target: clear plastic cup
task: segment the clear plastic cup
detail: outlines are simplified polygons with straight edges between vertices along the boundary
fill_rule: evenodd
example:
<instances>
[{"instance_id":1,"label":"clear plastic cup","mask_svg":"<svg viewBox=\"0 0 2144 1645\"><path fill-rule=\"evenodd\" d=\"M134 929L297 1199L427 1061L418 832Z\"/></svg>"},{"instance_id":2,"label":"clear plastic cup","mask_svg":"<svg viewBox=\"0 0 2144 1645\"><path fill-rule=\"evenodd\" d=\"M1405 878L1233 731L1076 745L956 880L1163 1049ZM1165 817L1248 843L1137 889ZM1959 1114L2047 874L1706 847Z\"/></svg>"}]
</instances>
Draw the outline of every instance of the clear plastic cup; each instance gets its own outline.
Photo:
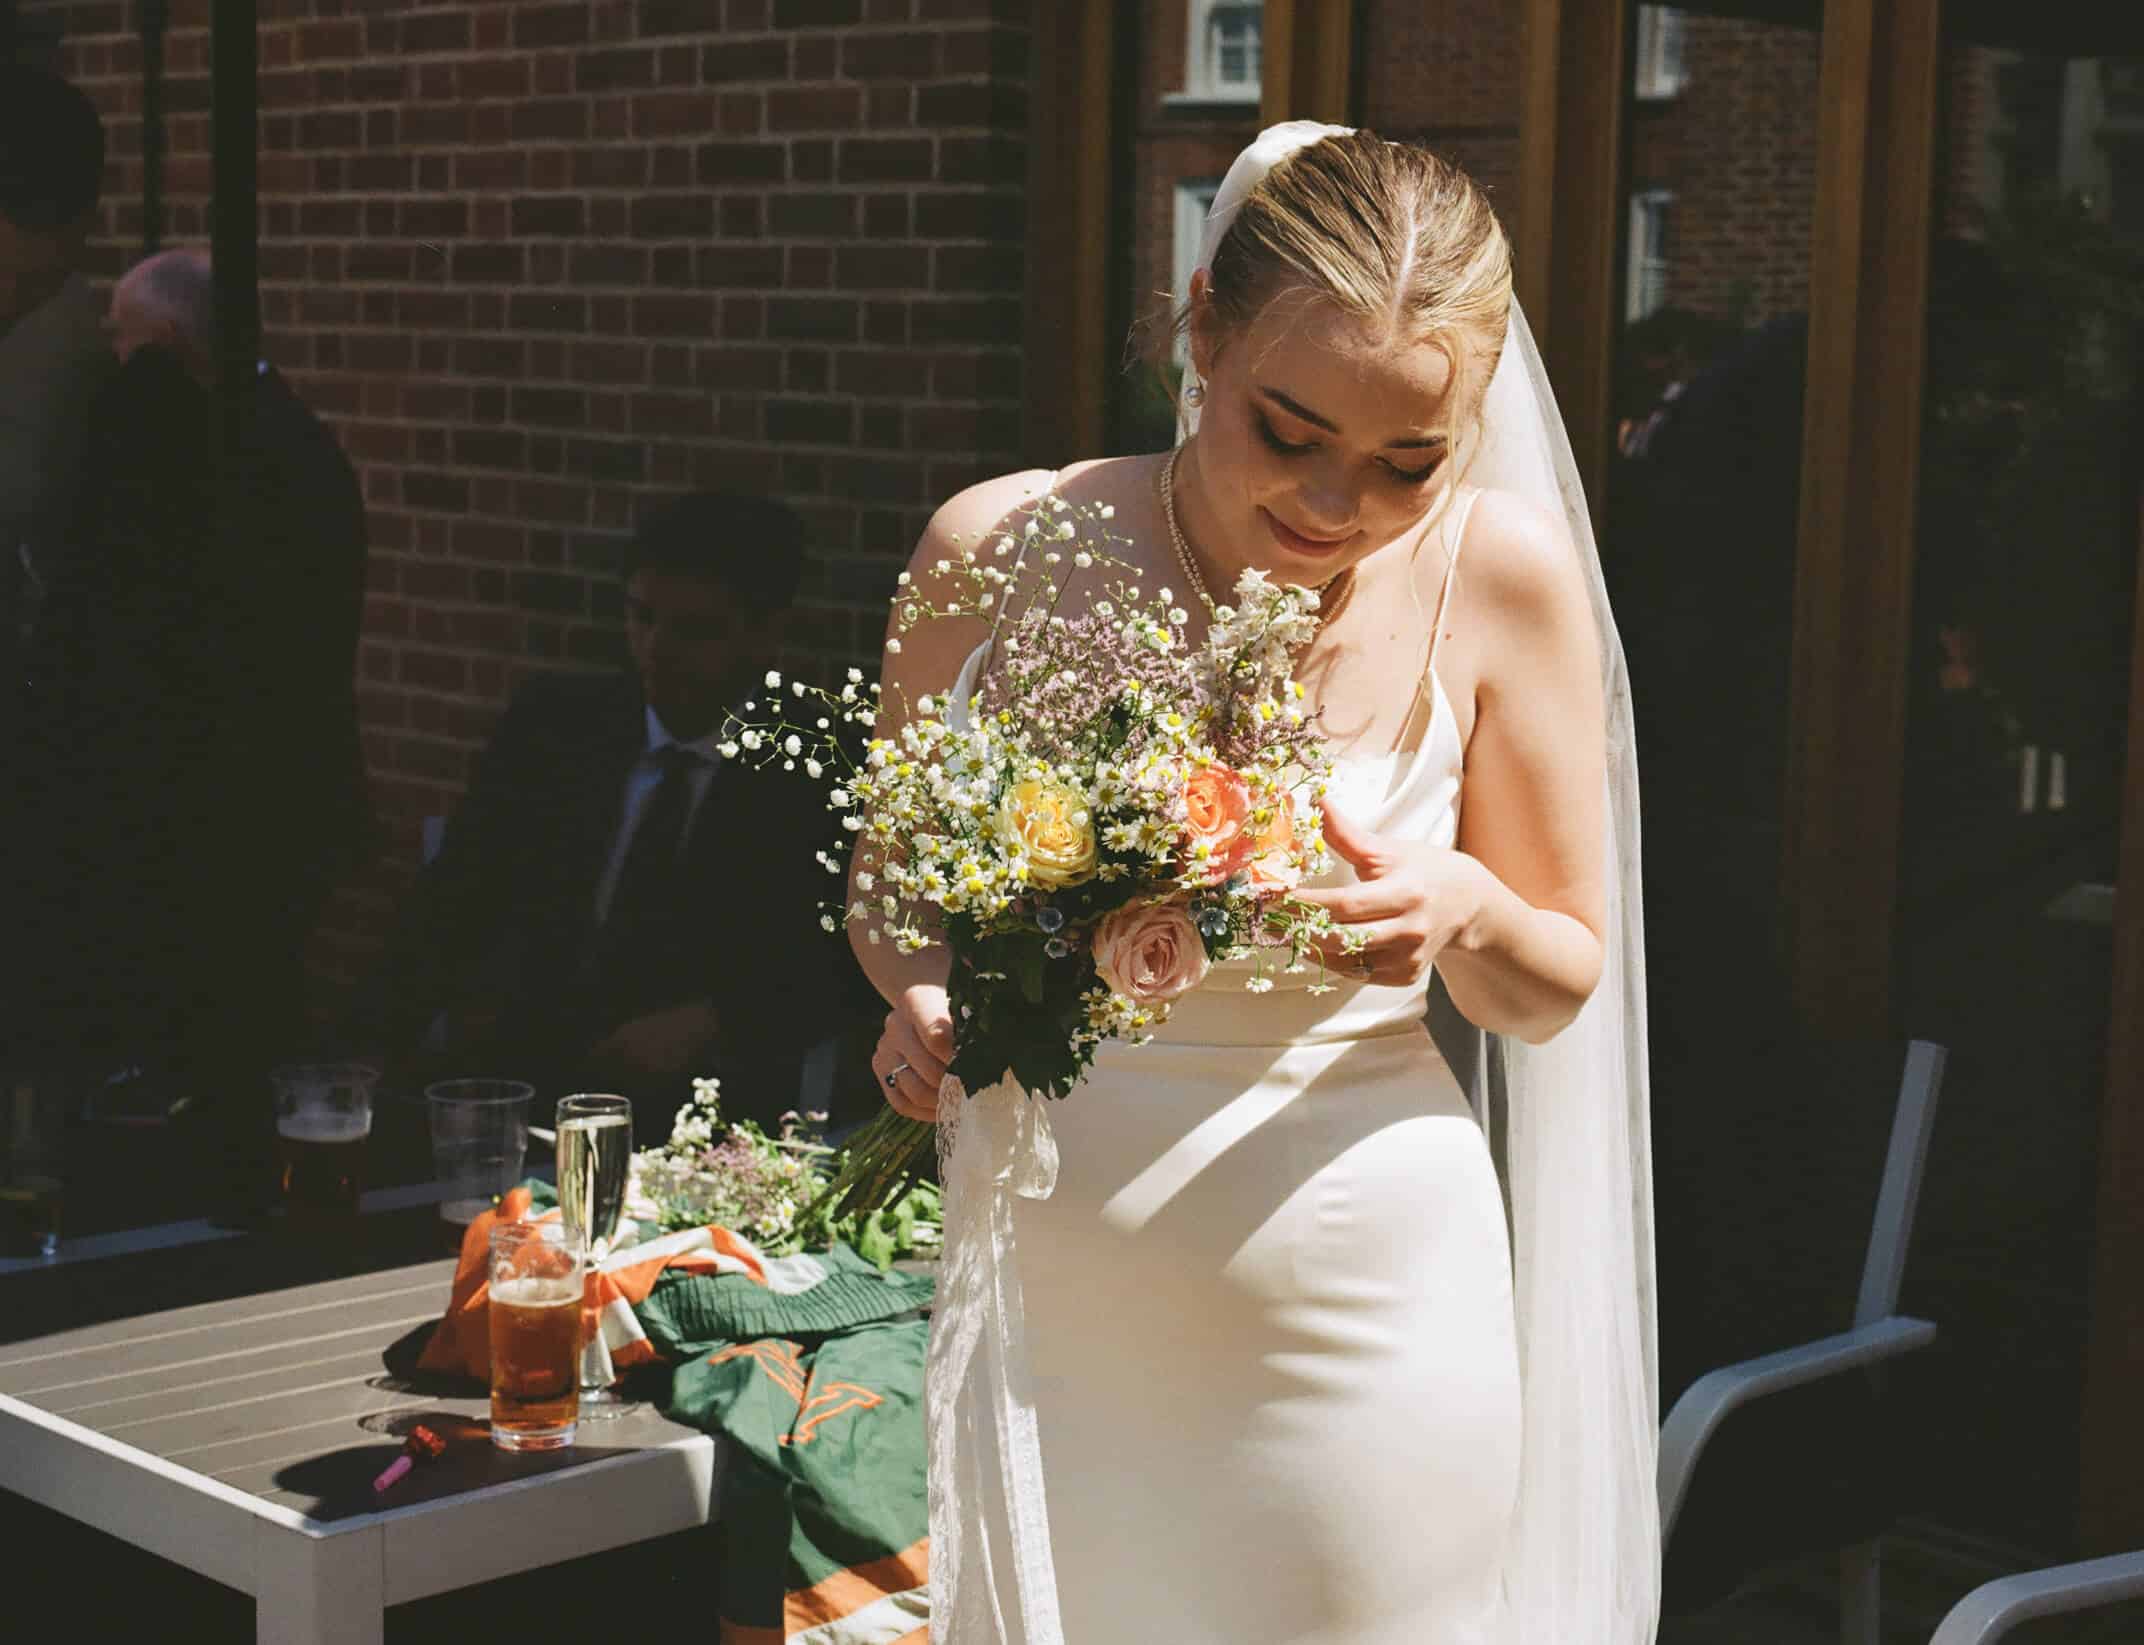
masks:
<instances>
[{"instance_id":1,"label":"clear plastic cup","mask_svg":"<svg viewBox=\"0 0 2144 1645\"><path fill-rule=\"evenodd\" d=\"M441 1217L450 1223L464 1226L489 1209L521 1178L526 1149L529 1114L534 1091L528 1083L498 1078L468 1078L437 1082L426 1088L435 1173L445 1192L440 1208Z\"/></svg>"}]
</instances>

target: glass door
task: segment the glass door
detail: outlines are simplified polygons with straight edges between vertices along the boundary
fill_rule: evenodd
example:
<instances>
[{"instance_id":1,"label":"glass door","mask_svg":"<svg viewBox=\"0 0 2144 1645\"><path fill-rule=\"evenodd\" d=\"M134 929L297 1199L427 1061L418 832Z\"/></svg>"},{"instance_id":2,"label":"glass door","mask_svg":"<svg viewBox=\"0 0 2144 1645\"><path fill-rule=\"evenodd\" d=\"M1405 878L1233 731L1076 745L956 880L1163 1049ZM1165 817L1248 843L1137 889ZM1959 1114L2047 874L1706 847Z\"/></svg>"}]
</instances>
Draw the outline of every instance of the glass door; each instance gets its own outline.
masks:
<instances>
[{"instance_id":1,"label":"glass door","mask_svg":"<svg viewBox=\"0 0 2144 1645\"><path fill-rule=\"evenodd\" d=\"M2075 1534L2097 1145L2107 1073L2114 896L2126 768L2139 546L2140 328L2144 328L2144 56L2116 54L2080 12L2060 22L1953 6L1942 43L1931 249L1896 910L1897 1016L1905 1030L1952 1047L1915 1257L1915 1306L1941 1321L1951 1365L1934 1431L1975 1434L1973 1446L1933 1445L1923 1464L1950 1523L2031 1550L2063 1555Z\"/></svg>"},{"instance_id":2,"label":"glass door","mask_svg":"<svg viewBox=\"0 0 2144 1645\"><path fill-rule=\"evenodd\" d=\"M1749 1220L1720 1204L1720 1185L1732 1180L1741 1199L1795 1191L1772 1161L1806 1112L1785 1079L1738 1079L1736 1103L1721 1103L1721 1069L1785 1066L1752 1048L1790 1043L1781 944L1779 876L1820 129L1823 14L1814 3L1753 16L1728 6L1634 6L1624 80L1627 156L1616 206L1621 239L1600 549L1631 673L1641 773L1664 1402L1706 1369L1837 1328L1820 1304L1815 1261L1794 1254L1796 1302L1748 1286Z\"/></svg>"}]
</instances>

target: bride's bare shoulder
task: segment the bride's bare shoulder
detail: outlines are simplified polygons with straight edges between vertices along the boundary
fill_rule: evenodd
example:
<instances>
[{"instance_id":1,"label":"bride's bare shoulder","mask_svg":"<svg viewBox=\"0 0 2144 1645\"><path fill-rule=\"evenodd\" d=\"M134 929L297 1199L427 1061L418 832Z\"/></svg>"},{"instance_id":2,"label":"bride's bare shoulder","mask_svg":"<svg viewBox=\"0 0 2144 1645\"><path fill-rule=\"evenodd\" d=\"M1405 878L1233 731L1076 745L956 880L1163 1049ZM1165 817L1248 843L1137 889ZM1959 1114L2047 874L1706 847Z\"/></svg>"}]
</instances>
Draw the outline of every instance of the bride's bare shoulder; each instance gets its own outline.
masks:
<instances>
[{"instance_id":1,"label":"bride's bare shoulder","mask_svg":"<svg viewBox=\"0 0 2144 1645\"><path fill-rule=\"evenodd\" d=\"M975 483L945 500L935 512L918 547L918 557L937 557L957 540L971 541L1004 526L1048 491L1056 477L1051 470L1035 468L1001 475Z\"/></svg>"},{"instance_id":2,"label":"bride's bare shoulder","mask_svg":"<svg viewBox=\"0 0 2144 1645\"><path fill-rule=\"evenodd\" d=\"M1469 589L1469 602L1485 602L1502 615L1528 625L1546 621L1553 629L1588 610L1584 570L1564 519L1541 503L1512 491L1484 490L1465 521L1461 580Z\"/></svg>"},{"instance_id":3,"label":"bride's bare shoulder","mask_svg":"<svg viewBox=\"0 0 2144 1645\"><path fill-rule=\"evenodd\" d=\"M962 548L971 548L1008 531L1016 531L1037 503L1051 492L1074 504L1104 504L1122 508L1152 488L1148 478L1156 458L1132 455L1079 461L1057 470L1027 469L982 480L947 499L932 516L911 557L910 570L919 585L929 585L941 561L958 561Z\"/></svg>"},{"instance_id":4,"label":"bride's bare shoulder","mask_svg":"<svg viewBox=\"0 0 2144 1645\"><path fill-rule=\"evenodd\" d=\"M1074 501L1115 502L1117 492L1138 486L1140 473L1153 459L1142 457L1113 457L1072 462L1059 470L1030 468L982 480L947 499L934 514L918 553L936 559L957 539L969 542L1016 522L1022 511L1051 490Z\"/></svg>"},{"instance_id":5,"label":"bride's bare shoulder","mask_svg":"<svg viewBox=\"0 0 2144 1645\"><path fill-rule=\"evenodd\" d=\"M965 488L941 503L918 539L888 621L889 659L886 677L936 689L954 678L963 662L988 634L989 625L976 609L978 591L967 568L969 554L990 563L981 546L1006 534L1015 534L1040 501L1054 489L1063 494L1065 472L1034 468L996 476ZM1007 568L1014 581L1009 589L983 592L1008 604L1030 581L1043 575L1040 562L1023 568L1016 563ZM942 614L918 623L913 614L926 606ZM965 608L962 615L943 614L955 605Z\"/></svg>"}]
</instances>

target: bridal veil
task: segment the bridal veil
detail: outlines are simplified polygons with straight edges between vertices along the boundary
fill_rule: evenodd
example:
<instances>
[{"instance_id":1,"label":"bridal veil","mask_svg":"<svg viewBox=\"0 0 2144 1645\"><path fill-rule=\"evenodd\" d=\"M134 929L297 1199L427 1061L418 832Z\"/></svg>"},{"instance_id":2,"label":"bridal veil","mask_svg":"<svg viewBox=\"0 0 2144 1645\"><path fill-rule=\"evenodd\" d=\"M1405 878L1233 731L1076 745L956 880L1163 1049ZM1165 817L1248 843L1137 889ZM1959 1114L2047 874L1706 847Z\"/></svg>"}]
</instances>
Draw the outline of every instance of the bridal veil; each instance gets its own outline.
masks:
<instances>
[{"instance_id":1,"label":"bridal veil","mask_svg":"<svg viewBox=\"0 0 2144 1645\"><path fill-rule=\"evenodd\" d=\"M1583 567L1599 636L1607 717L1607 903L1602 974L1590 1002L1564 1031L1539 1046L1489 1035L1480 1100L1511 1221L1523 1412L1521 1488L1500 1585L1495 1645L1650 1645L1657 1627L1661 1554L1656 1487L1658 1375L1638 791L1630 681L1580 480L1542 359L1515 298L1501 355L1483 402L1481 443L1466 476L1468 483L1527 496L1561 518ZM1208 269L1239 207L1271 169L1299 149L1350 129L1300 120L1269 127L1236 159L1218 189L1204 226L1197 267ZM1196 429L1197 407L1179 401L1181 437Z\"/></svg>"}]
</instances>

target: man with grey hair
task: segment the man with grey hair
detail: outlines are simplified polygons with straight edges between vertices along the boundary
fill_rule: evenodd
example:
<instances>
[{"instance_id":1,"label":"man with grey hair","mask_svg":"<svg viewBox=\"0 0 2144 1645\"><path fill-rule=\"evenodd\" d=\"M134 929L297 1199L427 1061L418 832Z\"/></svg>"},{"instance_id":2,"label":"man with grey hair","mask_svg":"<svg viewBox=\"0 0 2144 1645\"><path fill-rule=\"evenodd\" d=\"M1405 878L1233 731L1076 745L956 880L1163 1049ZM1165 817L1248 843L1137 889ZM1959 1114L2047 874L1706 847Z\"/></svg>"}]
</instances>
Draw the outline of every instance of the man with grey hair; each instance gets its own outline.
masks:
<instances>
[{"instance_id":1,"label":"man with grey hair","mask_svg":"<svg viewBox=\"0 0 2144 1645\"><path fill-rule=\"evenodd\" d=\"M37 921L25 946L41 969L16 994L47 1058L79 1067L87 1080L141 1067L161 1109L186 1099L265 1105L265 1067L302 1035L302 948L325 899L367 841L370 817L356 721L354 674L366 570L366 526L359 483L334 436L265 362L236 383L220 379L210 258L189 248L148 258L116 283L106 329L118 370L99 394L89 422L86 486L32 651L19 790L27 803L26 902ZM233 1165L248 1171L254 1113L230 1111ZM244 445L226 449L224 408L245 396Z\"/></svg>"},{"instance_id":2,"label":"man with grey hair","mask_svg":"<svg viewBox=\"0 0 2144 1645\"><path fill-rule=\"evenodd\" d=\"M120 365L124 365L144 345L166 349L199 383L212 384L216 374L216 331L213 269L208 253L197 249L180 249L149 257L132 269L115 284L105 327Z\"/></svg>"}]
</instances>

